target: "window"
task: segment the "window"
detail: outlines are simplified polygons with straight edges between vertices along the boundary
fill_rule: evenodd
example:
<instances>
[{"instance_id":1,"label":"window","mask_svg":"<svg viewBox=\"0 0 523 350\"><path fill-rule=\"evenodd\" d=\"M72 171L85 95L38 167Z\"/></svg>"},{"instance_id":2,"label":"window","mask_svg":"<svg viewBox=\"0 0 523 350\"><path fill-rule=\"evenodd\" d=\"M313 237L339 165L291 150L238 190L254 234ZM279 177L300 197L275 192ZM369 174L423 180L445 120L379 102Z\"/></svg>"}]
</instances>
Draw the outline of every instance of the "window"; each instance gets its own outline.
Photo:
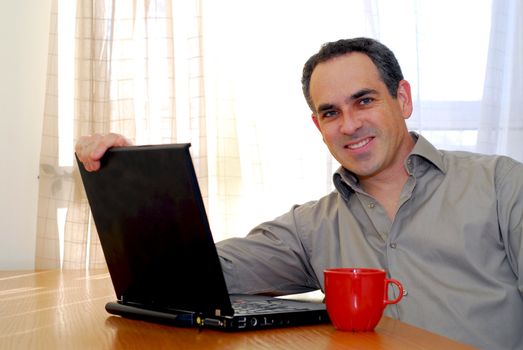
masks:
<instances>
[{"instance_id":1,"label":"window","mask_svg":"<svg viewBox=\"0 0 523 350\"><path fill-rule=\"evenodd\" d=\"M446 0L436 1L416 1L417 53L417 64L408 63L417 68L417 72L407 70L404 75L418 77L413 83L413 93L415 101L415 113L408 123L412 128L418 130L439 148L475 151L480 121L480 111L486 68L490 32L491 10L491 0L467 1L458 1Z\"/></svg>"}]
</instances>

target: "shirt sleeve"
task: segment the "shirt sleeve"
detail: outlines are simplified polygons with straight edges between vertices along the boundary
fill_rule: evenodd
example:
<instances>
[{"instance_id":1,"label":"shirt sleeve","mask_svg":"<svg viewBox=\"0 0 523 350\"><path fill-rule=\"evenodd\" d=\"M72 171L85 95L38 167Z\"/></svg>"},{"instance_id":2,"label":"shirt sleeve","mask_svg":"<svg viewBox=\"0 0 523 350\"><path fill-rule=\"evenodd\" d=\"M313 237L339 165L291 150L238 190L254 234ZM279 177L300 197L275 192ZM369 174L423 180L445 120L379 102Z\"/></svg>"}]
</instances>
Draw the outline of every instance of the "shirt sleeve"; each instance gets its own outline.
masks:
<instances>
[{"instance_id":1,"label":"shirt sleeve","mask_svg":"<svg viewBox=\"0 0 523 350\"><path fill-rule=\"evenodd\" d=\"M523 164L504 158L505 162L503 167L499 166L498 179L496 182L497 189L498 213L500 230L507 255L508 261L516 277L519 290L523 297L523 192Z\"/></svg>"},{"instance_id":2,"label":"shirt sleeve","mask_svg":"<svg viewBox=\"0 0 523 350\"><path fill-rule=\"evenodd\" d=\"M230 293L263 294L281 295L298 293L311 291L319 288L318 282L314 276L308 255L300 239L295 220L295 211L298 206L294 206L292 210L272 221L264 223L254 228L246 237L227 239L216 244L226 282Z\"/></svg>"}]
</instances>

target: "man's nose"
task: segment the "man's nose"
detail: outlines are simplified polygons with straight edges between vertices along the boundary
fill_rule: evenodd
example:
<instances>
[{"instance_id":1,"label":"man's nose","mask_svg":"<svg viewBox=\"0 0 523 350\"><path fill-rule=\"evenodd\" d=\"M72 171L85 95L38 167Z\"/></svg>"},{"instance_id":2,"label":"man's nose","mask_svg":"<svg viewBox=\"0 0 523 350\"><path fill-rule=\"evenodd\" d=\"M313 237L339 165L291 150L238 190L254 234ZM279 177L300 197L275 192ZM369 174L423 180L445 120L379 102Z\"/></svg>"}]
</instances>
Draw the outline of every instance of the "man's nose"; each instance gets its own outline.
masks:
<instances>
[{"instance_id":1,"label":"man's nose","mask_svg":"<svg viewBox=\"0 0 523 350\"><path fill-rule=\"evenodd\" d=\"M352 113L348 111L343 111L343 117L339 119L341 123L340 128L340 132L346 134L350 135L354 133L360 128L362 127L362 123L361 118L354 113Z\"/></svg>"}]
</instances>

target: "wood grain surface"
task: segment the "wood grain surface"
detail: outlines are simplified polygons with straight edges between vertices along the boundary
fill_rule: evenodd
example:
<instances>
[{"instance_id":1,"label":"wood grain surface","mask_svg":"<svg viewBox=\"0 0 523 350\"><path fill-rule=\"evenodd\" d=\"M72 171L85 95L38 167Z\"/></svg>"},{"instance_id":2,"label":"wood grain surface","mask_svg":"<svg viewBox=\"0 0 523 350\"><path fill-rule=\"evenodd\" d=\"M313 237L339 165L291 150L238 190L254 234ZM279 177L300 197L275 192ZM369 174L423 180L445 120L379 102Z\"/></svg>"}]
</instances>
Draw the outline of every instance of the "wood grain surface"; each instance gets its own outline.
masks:
<instances>
[{"instance_id":1,"label":"wood grain surface","mask_svg":"<svg viewBox=\"0 0 523 350\"><path fill-rule=\"evenodd\" d=\"M108 271L51 271L0 271L0 349L222 349L274 350L345 349L386 349L391 350L420 349L473 349L465 345L389 318L384 317L374 332L357 333L336 331L331 324L234 333L227 333L205 329L180 328L111 316L104 309L105 303L116 299Z\"/></svg>"}]
</instances>

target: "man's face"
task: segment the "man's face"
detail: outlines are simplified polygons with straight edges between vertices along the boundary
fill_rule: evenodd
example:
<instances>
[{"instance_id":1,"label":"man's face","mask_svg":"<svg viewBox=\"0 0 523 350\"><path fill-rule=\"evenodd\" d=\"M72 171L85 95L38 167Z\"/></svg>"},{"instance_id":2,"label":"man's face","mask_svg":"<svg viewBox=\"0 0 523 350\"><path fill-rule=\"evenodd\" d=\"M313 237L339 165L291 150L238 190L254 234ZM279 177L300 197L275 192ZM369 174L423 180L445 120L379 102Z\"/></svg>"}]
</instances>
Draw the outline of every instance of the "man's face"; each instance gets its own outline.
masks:
<instances>
[{"instance_id":1,"label":"man's face","mask_svg":"<svg viewBox=\"0 0 523 350\"><path fill-rule=\"evenodd\" d=\"M335 158L347 169L359 176L360 180L374 176L392 169L399 169L412 146L412 141L408 133L405 121L411 114L412 108L409 83L404 80L399 84L397 98L393 98L388 91L371 59L360 53L351 53L331 59L316 66L311 77L310 94L315 110L313 120L322 134L324 141Z\"/></svg>"}]
</instances>

